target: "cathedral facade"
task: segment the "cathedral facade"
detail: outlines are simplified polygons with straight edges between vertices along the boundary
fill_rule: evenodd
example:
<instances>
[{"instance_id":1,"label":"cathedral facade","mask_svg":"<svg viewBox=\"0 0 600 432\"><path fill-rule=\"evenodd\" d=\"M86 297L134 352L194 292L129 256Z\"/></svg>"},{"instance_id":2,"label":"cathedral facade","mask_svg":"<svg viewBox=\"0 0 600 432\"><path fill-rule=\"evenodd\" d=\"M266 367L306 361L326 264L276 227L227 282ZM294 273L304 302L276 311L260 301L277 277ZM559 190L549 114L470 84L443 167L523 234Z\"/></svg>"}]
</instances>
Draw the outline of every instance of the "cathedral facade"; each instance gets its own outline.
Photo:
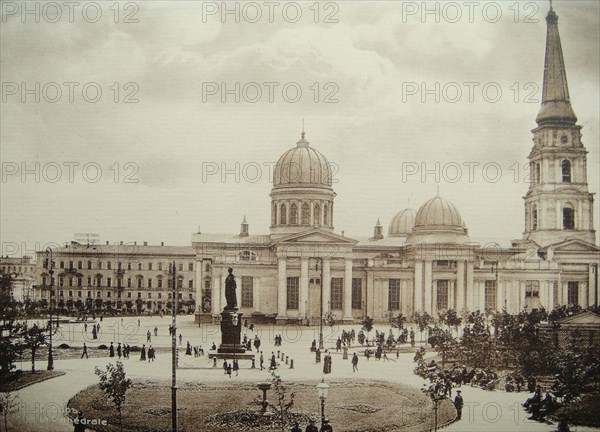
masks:
<instances>
[{"instance_id":1,"label":"cathedral facade","mask_svg":"<svg viewBox=\"0 0 600 432\"><path fill-rule=\"evenodd\" d=\"M533 132L533 146L529 158L533 175L525 200L525 230L522 239L513 241L510 248L484 246L471 241L464 221L455 205L438 195L427 201L417 210L405 208L393 218L386 232L378 220L371 238L358 239L334 233L335 199L329 162L302 134L300 140L280 157L275 167L271 195L271 227L268 235L251 235L245 217L238 235L196 233L192 237L192 246L195 252L197 316L198 321L209 321L216 318L225 305L224 283L228 268L233 266L237 278L238 302L246 317L273 319L283 323L317 323L323 315L339 321L353 322L368 316L380 321L400 312L409 317L416 311L425 311L435 316L446 309L493 311L504 309L512 313L544 307L547 311L562 304L577 304L583 307L599 304L598 267L600 259L593 222L593 194L588 192L586 154L576 116L571 106L556 13L551 9L547 16L547 33L542 105Z\"/></svg>"}]
</instances>

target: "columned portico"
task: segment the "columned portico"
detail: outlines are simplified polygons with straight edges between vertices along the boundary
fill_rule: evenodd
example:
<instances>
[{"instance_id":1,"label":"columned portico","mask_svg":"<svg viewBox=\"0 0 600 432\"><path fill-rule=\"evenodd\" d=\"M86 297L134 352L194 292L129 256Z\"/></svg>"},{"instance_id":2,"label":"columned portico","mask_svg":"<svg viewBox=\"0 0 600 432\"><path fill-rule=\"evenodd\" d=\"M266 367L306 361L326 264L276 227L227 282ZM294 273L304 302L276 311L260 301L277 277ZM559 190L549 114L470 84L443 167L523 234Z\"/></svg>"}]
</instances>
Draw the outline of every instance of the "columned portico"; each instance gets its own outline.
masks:
<instances>
[{"instance_id":1,"label":"columned portico","mask_svg":"<svg viewBox=\"0 0 600 432\"><path fill-rule=\"evenodd\" d=\"M197 258L195 264L195 293L196 309L196 313L203 313L203 297L202 293L203 287L203 277L202 273L203 273L202 259Z\"/></svg>"},{"instance_id":2,"label":"columned portico","mask_svg":"<svg viewBox=\"0 0 600 432\"><path fill-rule=\"evenodd\" d=\"M323 289L323 314L330 312L330 307L331 285L331 275L330 258L323 258L323 279L322 283Z\"/></svg>"}]
</instances>

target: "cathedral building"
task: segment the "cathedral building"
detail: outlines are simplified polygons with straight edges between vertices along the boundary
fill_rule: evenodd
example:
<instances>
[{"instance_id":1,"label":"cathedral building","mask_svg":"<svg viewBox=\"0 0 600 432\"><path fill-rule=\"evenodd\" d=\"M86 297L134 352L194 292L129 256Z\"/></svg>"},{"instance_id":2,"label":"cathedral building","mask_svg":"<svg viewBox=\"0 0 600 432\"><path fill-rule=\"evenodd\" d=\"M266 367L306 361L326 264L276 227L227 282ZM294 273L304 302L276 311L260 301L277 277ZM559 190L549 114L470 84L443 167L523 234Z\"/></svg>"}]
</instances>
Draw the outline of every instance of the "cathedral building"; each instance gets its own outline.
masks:
<instances>
[{"instance_id":1,"label":"cathedral building","mask_svg":"<svg viewBox=\"0 0 600 432\"><path fill-rule=\"evenodd\" d=\"M269 234L252 234L245 217L237 234L193 233L191 247L143 246L128 249L118 245L93 246L73 244L54 252L56 285L63 297L93 304L109 303L120 309L150 311L166 309L170 304L168 264L176 261L179 298L195 312L198 323L215 321L226 304L224 288L229 266L236 276L238 305L247 319L285 323L317 324L322 316L333 317L336 322L355 322L369 316L380 322L400 312L409 317L419 310L435 315L447 309L516 312L544 307L547 311L562 304L599 305L598 266L600 259L593 219L593 194L588 192L586 154L580 128L571 104L556 15L552 8L546 17L547 33L542 105L533 132L533 146L529 158L533 175L525 200L525 229L522 237L506 248L485 246L471 240L466 224L456 206L439 195L425 201L418 210L404 208L393 218L386 231L378 220L371 237L357 238L334 232L336 194L333 188L331 166L325 156L302 133L299 141L282 155L275 166L271 194L271 222ZM38 252L36 272L39 298L48 298L49 277L43 266L45 252Z\"/></svg>"},{"instance_id":2,"label":"cathedral building","mask_svg":"<svg viewBox=\"0 0 600 432\"><path fill-rule=\"evenodd\" d=\"M275 167L271 197L271 223L269 235L251 235L245 217L238 235L196 233L191 237L197 264L198 320L213 320L224 307L224 283L228 267L234 267L238 282L238 302L246 317L273 318L278 322L316 323L321 315L332 315L336 321L351 322L370 316L378 320L400 312L409 317L416 311L425 311L435 316L445 309L495 311L504 308L513 313L542 307L549 310L561 304L598 305L598 271L600 259L593 223L593 194L588 192L586 150L581 140L581 130L570 101L556 13L551 9L546 17L547 33L542 105L533 132L533 146L529 159L534 174L525 199L525 229L522 240L514 240L509 248L485 247L470 240L466 225L455 205L439 195L428 200L417 210L403 209L392 219L385 236L383 227L378 220L371 238L355 238L334 233L335 199L329 162L307 139L303 131L299 141L280 157Z\"/></svg>"}]
</instances>

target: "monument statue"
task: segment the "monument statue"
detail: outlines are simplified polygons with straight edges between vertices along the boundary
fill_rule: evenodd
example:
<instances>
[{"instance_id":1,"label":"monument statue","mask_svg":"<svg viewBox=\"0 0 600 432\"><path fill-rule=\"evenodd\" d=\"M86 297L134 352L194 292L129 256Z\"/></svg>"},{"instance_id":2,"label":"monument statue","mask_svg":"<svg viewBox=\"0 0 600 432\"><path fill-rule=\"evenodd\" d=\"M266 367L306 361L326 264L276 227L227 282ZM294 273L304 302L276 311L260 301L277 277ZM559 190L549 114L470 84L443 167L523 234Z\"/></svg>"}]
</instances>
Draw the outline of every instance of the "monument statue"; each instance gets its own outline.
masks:
<instances>
[{"instance_id":1,"label":"monument statue","mask_svg":"<svg viewBox=\"0 0 600 432\"><path fill-rule=\"evenodd\" d=\"M225 289L226 305L225 310L237 310L236 284L235 277L233 274L233 270L231 267L227 269L229 274L225 281Z\"/></svg>"}]
</instances>

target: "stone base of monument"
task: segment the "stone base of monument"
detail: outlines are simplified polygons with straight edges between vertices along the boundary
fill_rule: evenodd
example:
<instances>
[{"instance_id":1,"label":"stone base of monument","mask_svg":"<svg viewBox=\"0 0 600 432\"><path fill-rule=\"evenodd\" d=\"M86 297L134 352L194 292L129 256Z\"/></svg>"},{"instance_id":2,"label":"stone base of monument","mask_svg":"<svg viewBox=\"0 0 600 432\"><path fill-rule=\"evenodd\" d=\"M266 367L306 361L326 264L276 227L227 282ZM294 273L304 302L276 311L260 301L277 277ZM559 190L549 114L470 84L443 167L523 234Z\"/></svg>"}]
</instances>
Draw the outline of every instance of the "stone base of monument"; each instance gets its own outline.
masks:
<instances>
[{"instance_id":1,"label":"stone base of monument","mask_svg":"<svg viewBox=\"0 0 600 432\"><path fill-rule=\"evenodd\" d=\"M245 348L241 344L242 314L235 309L231 310L224 310L221 314L221 322L220 324L222 337L222 341L217 351L220 354L242 354L246 352Z\"/></svg>"}]
</instances>

